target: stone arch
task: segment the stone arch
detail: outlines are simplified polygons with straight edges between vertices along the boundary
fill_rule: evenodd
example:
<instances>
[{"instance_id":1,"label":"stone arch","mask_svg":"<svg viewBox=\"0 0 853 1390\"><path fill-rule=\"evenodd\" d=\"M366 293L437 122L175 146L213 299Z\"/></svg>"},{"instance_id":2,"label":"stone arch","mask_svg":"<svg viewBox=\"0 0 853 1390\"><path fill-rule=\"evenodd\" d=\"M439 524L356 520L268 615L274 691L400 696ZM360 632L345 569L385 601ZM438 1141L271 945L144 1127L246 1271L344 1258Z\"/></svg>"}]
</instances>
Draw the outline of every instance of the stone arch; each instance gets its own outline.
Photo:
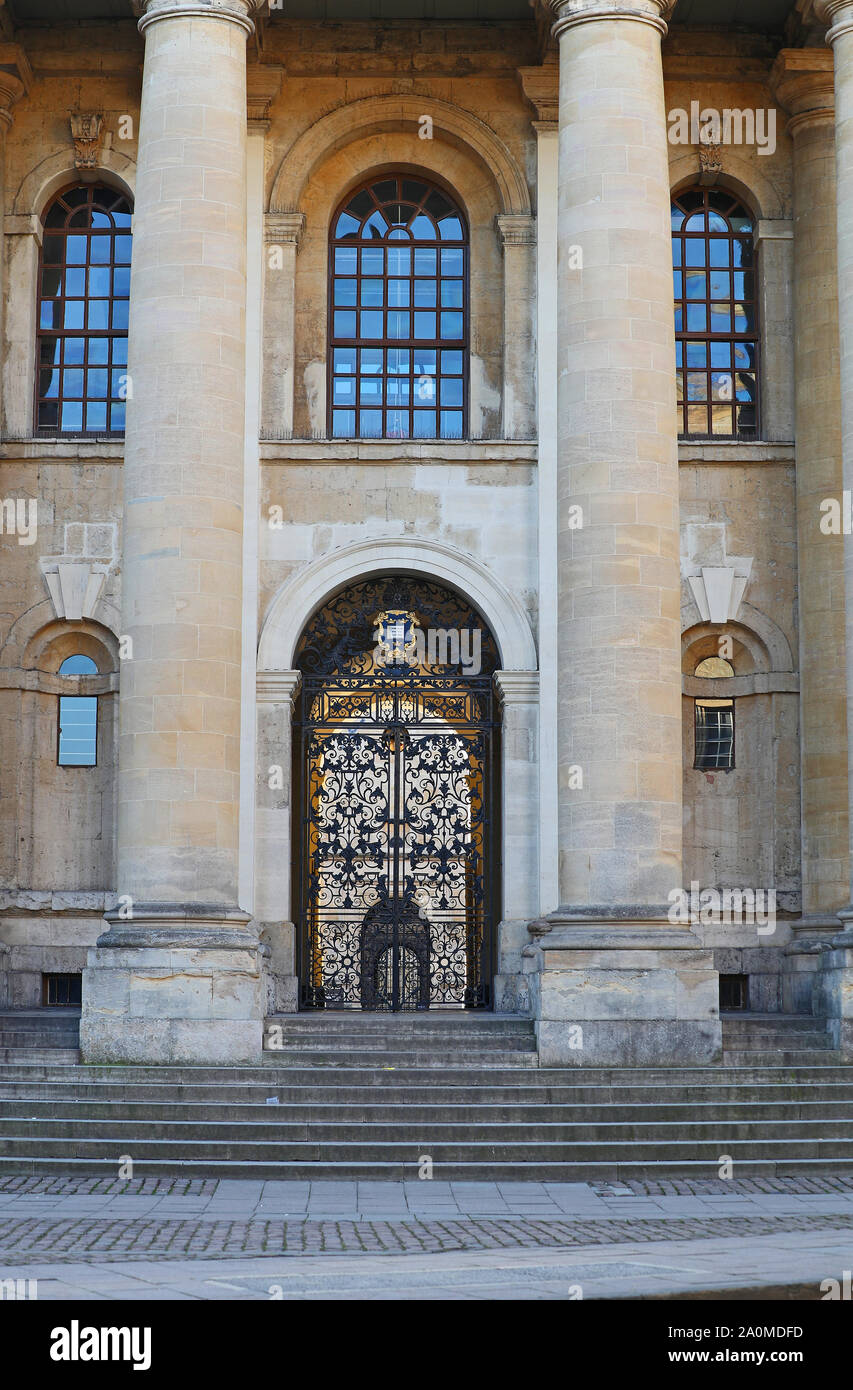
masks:
<instances>
[{"instance_id":1,"label":"stone arch","mask_svg":"<svg viewBox=\"0 0 853 1390\"><path fill-rule=\"evenodd\" d=\"M692 599L682 607L682 658L701 638L711 635L718 636L729 633L745 647L753 659L755 672L770 674L793 673L795 668L791 647L785 634L774 621L746 602L741 602L736 619L724 624L704 623Z\"/></svg>"},{"instance_id":2,"label":"stone arch","mask_svg":"<svg viewBox=\"0 0 853 1390\"><path fill-rule=\"evenodd\" d=\"M306 623L333 595L352 582L382 573L410 574L448 584L467 598L482 614L498 644L503 670L534 671L537 667L536 647L530 625L521 604L483 564L452 547L436 542L399 537L358 542L320 557L296 570L281 586L270 604L259 641L258 671L284 671L293 669L297 644Z\"/></svg>"},{"instance_id":3,"label":"stone arch","mask_svg":"<svg viewBox=\"0 0 853 1390\"><path fill-rule=\"evenodd\" d=\"M299 211L304 189L314 170L335 151L367 135L383 130L417 130L423 117L428 114L433 121L433 134L474 153L490 176L498 191L501 213L531 215L530 192L522 171L511 152L490 126L479 118L449 102L412 96L388 94L361 99L337 108L310 126L294 143L281 160L270 198L270 212Z\"/></svg>"},{"instance_id":4,"label":"stone arch","mask_svg":"<svg viewBox=\"0 0 853 1390\"><path fill-rule=\"evenodd\" d=\"M722 188L740 198L756 219L778 220L791 217L790 209L786 208L781 192L770 178L758 169L755 162L747 160L735 154L727 146L724 156L725 169L714 186ZM671 158L669 167L671 194L676 194L692 184L698 184L700 174L696 149L692 148Z\"/></svg>"},{"instance_id":5,"label":"stone arch","mask_svg":"<svg viewBox=\"0 0 853 1390\"><path fill-rule=\"evenodd\" d=\"M64 624L58 620L51 599L45 599L35 605L19 617L8 632L6 639L0 647L0 666L19 667L36 664L36 659L31 659L40 649L40 636L45 633L48 640L56 636L48 630L66 626L69 631L85 631L91 629L111 652L118 664L118 642L120 631L120 617L117 607L103 599L98 606L99 621L90 623Z\"/></svg>"},{"instance_id":6,"label":"stone arch","mask_svg":"<svg viewBox=\"0 0 853 1390\"><path fill-rule=\"evenodd\" d=\"M136 164L130 157L109 147L100 152L98 169L82 172L70 162L66 150L46 157L25 176L17 191L10 212L15 215L35 215L40 217L56 193L65 186L76 183L102 182L134 199Z\"/></svg>"}]
</instances>

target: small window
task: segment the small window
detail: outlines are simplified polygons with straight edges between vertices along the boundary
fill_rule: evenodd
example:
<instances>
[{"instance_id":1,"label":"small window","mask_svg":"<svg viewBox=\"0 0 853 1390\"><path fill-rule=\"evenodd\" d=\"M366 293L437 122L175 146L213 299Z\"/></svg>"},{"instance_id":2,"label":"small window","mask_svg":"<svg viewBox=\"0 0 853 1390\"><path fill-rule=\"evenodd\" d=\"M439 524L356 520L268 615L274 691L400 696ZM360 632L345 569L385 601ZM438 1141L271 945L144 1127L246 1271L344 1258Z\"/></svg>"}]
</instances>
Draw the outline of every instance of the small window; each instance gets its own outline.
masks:
<instances>
[{"instance_id":1,"label":"small window","mask_svg":"<svg viewBox=\"0 0 853 1390\"><path fill-rule=\"evenodd\" d=\"M720 974L719 979L719 1006L722 1011L744 1011L748 1009L748 976L744 974Z\"/></svg>"},{"instance_id":2,"label":"small window","mask_svg":"<svg viewBox=\"0 0 853 1390\"><path fill-rule=\"evenodd\" d=\"M696 699L695 704L695 769L730 770L734 768L734 700L704 700Z\"/></svg>"},{"instance_id":3,"label":"small window","mask_svg":"<svg viewBox=\"0 0 853 1390\"><path fill-rule=\"evenodd\" d=\"M45 973L42 977L43 986L42 991L42 998L43 1006L52 1007L80 1007L82 1002L82 975L66 973Z\"/></svg>"},{"instance_id":4,"label":"small window","mask_svg":"<svg viewBox=\"0 0 853 1390\"><path fill-rule=\"evenodd\" d=\"M61 695L59 701L58 766L95 766L97 761L97 696ZM91 658L82 654L74 654L63 661L59 669L60 677L98 675L98 668Z\"/></svg>"}]
</instances>

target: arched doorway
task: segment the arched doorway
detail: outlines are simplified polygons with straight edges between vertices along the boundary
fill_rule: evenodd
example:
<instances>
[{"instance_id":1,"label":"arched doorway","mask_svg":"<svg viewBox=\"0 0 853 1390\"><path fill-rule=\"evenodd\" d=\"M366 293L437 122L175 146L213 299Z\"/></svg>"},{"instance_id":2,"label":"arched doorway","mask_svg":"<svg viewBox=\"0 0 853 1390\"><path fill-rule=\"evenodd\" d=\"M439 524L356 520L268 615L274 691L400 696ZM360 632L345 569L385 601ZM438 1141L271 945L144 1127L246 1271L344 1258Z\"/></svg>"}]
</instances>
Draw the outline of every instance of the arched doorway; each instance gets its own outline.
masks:
<instances>
[{"instance_id":1,"label":"arched doorway","mask_svg":"<svg viewBox=\"0 0 853 1390\"><path fill-rule=\"evenodd\" d=\"M294 729L296 809L295 901L300 944L301 1000L303 1007L392 1011L487 1007L491 1002L492 932L498 913L497 738L491 677L499 664L496 642L480 614L454 591L424 579L394 575L368 578L343 590L316 613L302 633L295 660L303 680Z\"/></svg>"}]
</instances>

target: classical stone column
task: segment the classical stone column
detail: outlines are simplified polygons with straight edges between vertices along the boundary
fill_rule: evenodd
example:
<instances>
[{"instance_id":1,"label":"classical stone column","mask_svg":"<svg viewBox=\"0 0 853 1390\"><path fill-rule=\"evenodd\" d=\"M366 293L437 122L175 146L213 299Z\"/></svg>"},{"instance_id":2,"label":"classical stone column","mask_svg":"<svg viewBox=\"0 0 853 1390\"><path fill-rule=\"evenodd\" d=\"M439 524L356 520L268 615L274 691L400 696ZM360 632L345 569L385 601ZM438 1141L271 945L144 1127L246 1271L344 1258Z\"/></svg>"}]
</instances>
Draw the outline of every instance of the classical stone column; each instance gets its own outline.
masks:
<instances>
[{"instance_id":1,"label":"classical stone column","mask_svg":"<svg viewBox=\"0 0 853 1390\"><path fill-rule=\"evenodd\" d=\"M829 24L826 39L833 51L834 67L837 242L837 280L839 315L842 475L844 491L853 491L853 0L815 0L816 16ZM823 954L817 1005L828 1016L834 1040L846 1058L853 1056L853 901L839 912L845 930L833 939L833 949ZM853 814L849 811L853 789L853 583L853 538L843 537L846 616L845 622L847 678L846 694L848 829L853 833ZM848 885L848 891L853 899L853 885ZM835 757L843 756L839 748Z\"/></svg>"},{"instance_id":2,"label":"classical stone column","mask_svg":"<svg viewBox=\"0 0 853 1390\"><path fill-rule=\"evenodd\" d=\"M794 304L796 465L799 592L800 738L801 749L803 926L837 928L837 909L846 902L850 880L847 780L846 678L844 580L844 537L825 534L821 529L823 498L840 497L843 486L842 470L836 234L836 182L832 55L828 50L782 50L771 73L771 85L780 104L791 114L788 127L794 146Z\"/></svg>"},{"instance_id":3,"label":"classical stone column","mask_svg":"<svg viewBox=\"0 0 853 1390\"><path fill-rule=\"evenodd\" d=\"M532 930L542 933L540 947L529 948L541 1058L568 1063L711 1061L720 1046L712 965L691 933L667 921L670 894L681 887L681 729L679 508L668 152L660 45L670 4L661 0L550 0L559 45L558 392L558 722L560 909ZM568 1022L585 1017L583 1047L568 1043Z\"/></svg>"},{"instance_id":4,"label":"classical stone column","mask_svg":"<svg viewBox=\"0 0 853 1390\"><path fill-rule=\"evenodd\" d=\"M245 930L249 916L238 907L238 866L246 281L246 44L253 0L145 0L139 25L145 44L132 276L129 366L133 395L127 410L122 634L133 643L121 666L117 911L88 961L80 1042L86 1060L236 1061L253 1059L260 1050L262 1010L257 937Z\"/></svg>"}]
</instances>

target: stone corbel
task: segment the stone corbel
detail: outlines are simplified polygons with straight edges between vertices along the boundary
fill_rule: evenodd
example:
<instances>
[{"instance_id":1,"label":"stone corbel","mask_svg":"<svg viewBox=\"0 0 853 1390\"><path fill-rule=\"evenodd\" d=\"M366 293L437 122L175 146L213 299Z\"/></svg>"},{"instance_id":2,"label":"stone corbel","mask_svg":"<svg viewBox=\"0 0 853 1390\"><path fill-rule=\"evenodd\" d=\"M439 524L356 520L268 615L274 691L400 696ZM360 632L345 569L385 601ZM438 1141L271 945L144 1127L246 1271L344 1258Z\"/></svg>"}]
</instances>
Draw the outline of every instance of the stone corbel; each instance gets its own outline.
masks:
<instances>
[{"instance_id":1,"label":"stone corbel","mask_svg":"<svg viewBox=\"0 0 853 1390\"><path fill-rule=\"evenodd\" d=\"M306 215L300 212L278 213L266 213L264 220L264 239L267 244L291 244L298 250L305 230L306 222Z\"/></svg>"},{"instance_id":2,"label":"stone corbel","mask_svg":"<svg viewBox=\"0 0 853 1390\"><path fill-rule=\"evenodd\" d=\"M701 186L710 187L716 184L723 169L723 159L722 146L701 141L698 147L699 175L698 181Z\"/></svg>"},{"instance_id":3,"label":"stone corbel","mask_svg":"<svg viewBox=\"0 0 853 1390\"><path fill-rule=\"evenodd\" d=\"M721 624L735 620L750 576L753 560L750 558L738 561L730 566L703 566L699 574L687 579L703 621Z\"/></svg>"},{"instance_id":4,"label":"stone corbel","mask_svg":"<svg viewBox=\"0 0 853 1390\"><path fill-rule=\"evenodd\" d=\"M559 70L556 52L547 55L544 64L539 67L525 67L517 70L518 76L525 99L534 109L538 122L552 125L556 127L558 119L559 85Z\"/></svg>"},{"instance_id":5,"label":"stone corbel","mask_svg":"<svg viewBox=\"0 0 853 1390\"><path fill-rule=\"evenodd\" d=\"M278 66L250 63L247 68L247 115L249 122L256 126L268 123L270 106L280 93L284 68Z\"/></svg>"},{"instance_id":6,"label":"stone corbel","mask_svg":"<svg viewBox=\"0 0 853 1390\"><path fill-rule=\"evenodd\" d=\"M95 169L99 166L101 145L103 134L103 115L95 113L70 113L70 128L75 150L75 167L79 170Z\"/></svg>"},{"instance_id":7,"label":"stone corbel","mask_svg":"<svg viewBox=\"0 0 853 1390\"><path fill-rule=\"evenodd\" d=\"M110 565L86 559L59 557L45 557L39 562L57 619L68 621L81 621L85 619L95 619Z\"/></svg>"},{"instance_id":8,"label":"stone corbel","mask_svg":"<svg viewBox=\"0 0 853 1390\"><path fill-rule=\"evenodd\" d=\"M534 245L536 241L536 223L535 218L527 214L498 214L495 218L495 223L500 233L502 247L528 245Z\"/></svg>"}]
</instances>

